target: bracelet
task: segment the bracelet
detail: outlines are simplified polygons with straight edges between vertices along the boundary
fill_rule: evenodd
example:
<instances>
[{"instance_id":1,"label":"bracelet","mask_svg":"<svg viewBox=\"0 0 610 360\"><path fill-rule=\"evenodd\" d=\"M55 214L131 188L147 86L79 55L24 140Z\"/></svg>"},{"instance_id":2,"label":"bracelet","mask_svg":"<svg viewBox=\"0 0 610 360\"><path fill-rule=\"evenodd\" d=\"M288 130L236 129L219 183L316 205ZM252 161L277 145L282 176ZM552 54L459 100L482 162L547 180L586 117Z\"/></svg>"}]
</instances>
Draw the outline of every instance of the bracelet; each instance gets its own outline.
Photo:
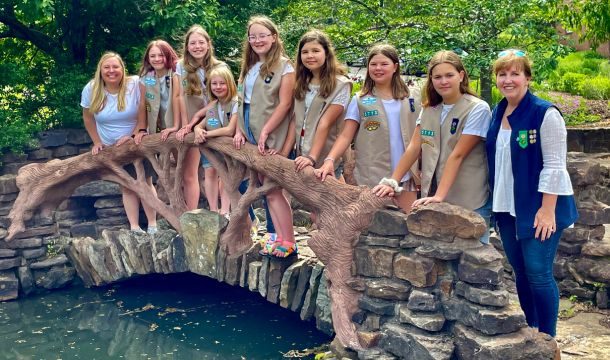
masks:
<instances>
[{"instance_id":1,"label":"bracelet","mask_svg":"<svg viewBox=\"0 0 610 360\"><path fill-rule=\"evenodd\" d=\"M395 194L399 194L403 191L403 187L399 186L399 184L395 179L391 178L386 178L384 177L379 183L379 185L384 185L388 186L392 188Z\"/></svg>"},{"instance_id":2,"label":"bracelet","mask_svg":"<svg viewBox=\"0 0 610 360\"><path fill-rule=\"evenodd\" d=\"M312 162L312 164L315 164L316 162L314 158L309 155L301 155L306 158Z\"/></svg>"},{"instance_id":3,"label":"bracelet","mask_svg":"<svg viewBox=\"0 0 610 360\"><path fill-rule=\"evenodd\" d=\"M331 157L328 157L324 159L324 162L329 161L333 162L334 164L335 160L335 159Z\"/></svg>"}]
</instances>

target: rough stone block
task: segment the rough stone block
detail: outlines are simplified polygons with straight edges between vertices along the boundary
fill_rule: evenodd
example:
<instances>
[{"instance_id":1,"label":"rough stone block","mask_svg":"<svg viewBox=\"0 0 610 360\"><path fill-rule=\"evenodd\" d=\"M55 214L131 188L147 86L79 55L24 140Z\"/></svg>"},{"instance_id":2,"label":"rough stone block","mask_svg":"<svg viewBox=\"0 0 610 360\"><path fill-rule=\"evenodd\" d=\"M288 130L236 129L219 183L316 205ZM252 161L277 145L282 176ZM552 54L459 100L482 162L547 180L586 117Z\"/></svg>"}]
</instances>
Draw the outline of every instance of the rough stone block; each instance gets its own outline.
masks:
<instances>
[{"instance_id":1,"label":"rough stone block","mask_svg":"<svg viewBox=\"0 0 610 360\"><path fill-rule=\"evenodd\" d=\"M67 144L67 131L61 130L51 130L49 131L45 131L40 133L38 137L41 147L56 147Z\"/></svg>"},{"instance_id":2,"label":"rough stone block","mask_svg":"<svg viewBox=\"0 0 610 360\"><path fill-rule=\"evenodd\" d=\"M180 217L180 221L182 229L182 235L185 241L185 246L187 250L187 261L188 267L192 272L209 277L216 278L217 272L216 255L220 237L227 223L226 219L215 212L200 209L186 212Z\"/></svg>"},{"instance_id":3,"label":"rough stone block","mask_svg":"<svg viewBox=\"0 0 610 360\"><path fill-rule=\"evenodd\" d=\"M78 155L79 153L79 148L75 146L71 145L65 145L58 147L53 150L53 157L58 158L63 158L71 156Z\"/></svg>"},{"instance_id":4,"label":"rough stone block","mask_svg":"<svg viewBox=\"0 0 610 360\"><path fill-rule=\"evenodd\" d=\"M41 226L29 228L20 233L16 234L14 239L21 239L56 234L57 230L56 226L53 225L49 226ZM16 242L16 240L12 240L11 242Z\"/></svg>"},{"instance_id":5,"label":"rough stone block","mask_svg":"<svg viewBox=\"0 0 610 360\"><path fill-rule=\"evenodd\" d=\"M333 335L334 331L332 320L331 308L331 304L330 299L328 292L328 282L324 272L320 278L320 282L316 299L316 308L314 313L316 320L316 325L317 329L328 335Z\"/></svg>"},{"instance_id":6,"label":"rough stone block","mask_svg":"<svg viewBox=\"0 0 610 360\"><path fill-rule=\"evenodd\" d=\"M380 328L382 324L382 317L379 315L372 313L368 313L364 312L366 313L366 318L364 319L363 328L369 331L378 331Z\"/></svg>"},{"instance_id":7,"label":"rough stone block","mask_svg":"<svg viewBox=\"0 0 610 360\"><path fill-rule=\"evenodd\" d=\"M370 280L366 282L366 287L365 294L371 297L389 300L405 300L409 297L409 293L412 287L406 282L391 280L381 279L379 280Z\"/></svg>"},{"instance_id":8,"label":"rough stone block","mask_svg":"<svg viewBox=\"0 0 610 360\"><path fill-rule=\"evenodd\" d=\"M411 293L407 304L407 308L411 310L420 311L434 312L440 308L440 302L434 294L416 289L414 289Z\"/></svg>"},{"instance_id":9,"label":"rough stone block","mask_svg":"<svg viewBox=\"0 0 610 360\"><path fill-rule=\"evenodd\" d=\"M258 278L262 263L261 261L254 261L249 264L248 277L248 289L253 292L258 290Z\"/></svg>"},{"instance_id":10,"label":"rough stone block","mask_svg":"<svg viewBox=\"0 0 610 360\"><path fill-rule=\"evenodd\" d=\"M285 271L282 278L281 283L279 298L279 304L284 308L288 308L292 304L298 281L301 268L303 267L306 261L305 258L294 263L289 267Z\"/></svg>"},{"instance_id":11,"label":"rough stone block","mask_svg":"<svg viewBox=\"0 0 610 360\"><path fill-rule=\"evenodd\" d=\"M0 241L4 239L5 239L8 234L8 231L6 229L2 228L0 228Z\"/></svg>"},{"instance_id":12,"label":"rough stone block","mask_svg":"<svg viewBox=\"0 0 610 360\"><path fill-rule=\"evenodd\" d=\"M406 236L400 242L400 248L406 249L410 249L419 247L427 243L429 239L412 234L410 234Z\"/></svg>"},{"instance_id":13,"label":"rough stone block","mask_svg":"<svg viewBox=\"0 0 610 360\"><path fill-rule=\"evenodd\" d=\"M256 241L252 246L242 257L242 262L239 283L241 287L247 287L249 283L248 279L249 275L250 263L257 261L261 261L261 257L259 251L262 247L260 243Z\"/></svg>"},{"instance_id":14,"label":"rough stone block","mask_svg":"<svg viewBox=\"0 0 610 360\"><path fill-rule=\"evenodd\" d=\"M576 269L578 273L584 275L590 279L596 282L606 283L606 284L610 283L610 261L606 260L598 261L586 258L581 258L576 261Z\"/></svg>"},{"instance_id":15,"label":"rough stone block","mask_svg":"<svg viewBox=\"0 0 610 360\"><path fill-rule=\"evenodd\" d=\"M399 321L402 323L407 323L421 329L433 332L439 332L443 327L445 322L445 318L442 313L438 312L434 313L426 312L421 312L417 313L410 310L405 305L399 306Z\"/></svg>"},{"instance_id":16,"label":"rough stone block","mask_svg":"<svg viewBox=\"0 0 610 360\"><path fill-rule=\"evenodd\" d=\"M22 251L22 256L26 259L33 259L41 257L46 255L47 251L46 247L41 247L43 248L33 249L26 249Z\"/></svg>"},{"instance_id":17,"label":"rough stone block","mask_svg":"<svg viewBox=\"0 0 610 360\"><path fill-rule=\"evenodd\" d=\"M420 287L426 287L434 285L437 279L437 267L434 261L428 258L412 255L401 255L396 256L394 263L394 274L397 278L409 281L413 286Z\"/></svg>"},{"instance_id":18,"label":"rough stone block","mask_svg":"<svg viewBox=\"0 0 610 360\"><path fill-rule=\"evenodd\" d=\"M477 265L465 261L461 261L458 266L458 275L460 280L473 284L484 284L499 285L502 281L504 271L504 267L500 261L494 263L483 265Z\"/></svg>"},{"instance_id":19,"label":"rough stone block","mask_svg":"<svg viewBox=\"0 0 610 360\"><path fill-rule=\"evenodd\" d=\"M412 210L407 219L407 223L409 231L414 234L443 241L451 242L454 236L460 237L466 239L470 238L475 239L479 239L487 229L487 225L481 216L474 212L448 203L432 203L427 205L418 207Z\"/></svg>"},{"instance_id":20,"label":"rough stone block","mask_svg":"<svg viewBox=\"0 0 610 360\"><path fill-rule=\"evenodd\" d=\"M516 332L501 335L489 336L480 333L475 330L459 324L452 329L455 337L456 353L459 359L480 360L498 359L507 360L527 359L530 360L544 360L553 359L556 347L556 344L550 336L537 332L530 328L523 328Z\"/></svg>"},{"instance_id":21,"label":"rough stone block","mask_svg":"<svg viewBox=\"0 0 610 360\"><path fill-rule=\"evenodd\" d=\"M19 280L21 291L24 295L29 295L35 289L33 276L31 270L26 266L22 266L18 268L17 273Z\"/></svg>"},{"instance_id":22,"label":"rough stone block","mask_svg":"<svg viewBox=\"0 0 610 360\"><path fill-rule=\"evenodd\" d=\"M379 315L386 315L393 316L395 313L395 307L396 303L393 301L384 300L373 298L367 296L363 296L359 298L358 304L360 309L366 310Z\"/></svg>"},{"instance_id":23,"label":"rough stone block","mask_svg":"<svg viewBox=\"0 0 610 360\"><path fill-rule=\"evenodd\" d=\"M314 315L316 304L316 299L320 283L320 279L322 274L324 270L324 264L317 262L313 268L311 274L309 281L309 288L306 293L300 315L301 320L308 320Z\"/></svg>"},{"instance_id":24,"label":"rough stone block","mask_svg":"<svg viewBox=\"0 0 610 360\"><path fill-rule=\"evenodd\" d=\"M382 246L394 248L399 248L401 239L397 238L382 237L371 235L366 236L361 236L360 244L371 246Z\"/></svg>"},{"instance_id":25,"label":"rough stone block","mask_svg":"<svg viewBox=\"0 0 610 360\"><path fill-rule=\"evenodd\" d=\"M16 184L16 175L4 175L0 176L0 194L4 194L17 193L19 190Z\"/></svg>"},{"instance_id":26,"label":"rough stone block","mask_svg":"<svg viewBox=\"0 0 610 360\"><path fill-rule=\"evenodd\" d=\"M122 207L123 205L122 199L119 195L115 197L105 197L97 199L94 204L94 208L99 209L109 208Z\"/></svg>"},{"instance_id":27,"label":"rough stone block","mask_svg":"<svg viewBox=\"0 0 610 360\"><path fill-rule=\"evenodd\" d=\"M395 356L388 353L378 348L374 348L370 349L365 349L358 352L358 359L361 360L394 360L398 359Z\"/></svg>"},{"instance_id":28,"label":"rough stone block","mask_svg":"<svg viewBox=\"0 0 610 360\"><path fill-rule=\"evenodd\" d=\"M610 257L610 238L603 241L592 241L585 244L582 248L582 254L594 257Z\"/></svg>"},{"instance_id":29,"label":"rough stone block","mask_svg":"<svg viewBox=\"0 0 610 360\"><path fill-rule=\"evenodd\" d=\"M6 270L21 266L22 262L22 258L20 257L16 257L12 258L8 258L0 259L0 271L2 270Z\"/></svg>"},{"instance_id":30,"label":"rough stone block","mask_svg":"<svg viewBox=\"0 0 610 360\"><path fill-rule=\"evenodd\" d=\"M109 227L120 226L127 224L128 224L128 219L124 216L118 216L116 217L111 217L101 218L96 220L96 225L101 228L108 229ZM74 225L75 224L70 224L70 226Z\"/></svg>"},{"instance_id":31,"label":"rough stone block","mask_svg":"<svg viewBox=\"0 0 610 360\"><path fill-rule=\"evenodd\" d=\"M16 255L16 251L11 249L0 249L0 258L8 258L13 257Z\"/></svg>"},{"instance_id":32,"label":"rough stone block","mask_svg":"<svg viewBox=\"0 0 610 360\"><path fill-rule=\"evenodd\" d=\"M582 244L578 243L572 243L561 241L560 241L558 245L558 252L569 255L577 255L581 253Z\"/></svg>"},{"instance_id":33,"label":"rough stone block","mask_svg":"<svg viewBox=\"0 0 610 360\"><path fill-rule=\"evenodd\" d=\"M609 289L603 288L598 290L596 294L596 306L600 309L609 309L610 307L610 296L608 292L608 290Z\"/></svg>"},{"instance_id":34,"label":"rough stone block","mask_svg":"<svg viewBox=\"0 0 610 360\"><path fill-rule=\"evenodd\" d=\"M155 273L154 262L152 255L152 244L149 242L143 242L139 243L137 247L142 264L147 274L151 274Z\"/></svg>"},{"instance_id":35,"label":"rough stone block","mask_svg":"<svg viewBox=\"0 0 610 360\"><path fill-rule=\"evenodd\" d=\"M18 298L18 293L19 283L13 271L8 272L0 272L0 301L4 301L11 300Z\"/></svg>"},{"instance_id":36,"label":"rough stone block","mask_svg":"<svg viewBox=\"0 0 610 360\"><path fill-rule=\"evenodd\" d=\"M588 159L584 158L580 159L572 158L567 163L567 167L573 186L577 187L596 184L600 178L602 169L599 163L593 162Z\"/></svg>"},{"instance_id":37,"label":"rough stone block","mask_svg":"<svg viewBox=\"0 0 610 360\"><path fill-rule=\"evenodd\" d=\"M407 216L404 214L397 211L387 210L380 210L375 213L372 221L368 229L369 232L383 236L390 235L396 235L403 236L409 233L406 220Z\"/></svg>"},{"instance_id":38,"label":"rough stone block","mask_svg":"<svg viewBox=\"0 0 610 360\"><path fill-rule=\"evenodd\" d=\"M263 257L262 259L262 263L258 279L258 290L261 295L261 296L266 297L268 288L267 284L270 262L270 258L268 257Z\"/></svg>"},{"instance_id":39,"label":"rough stone block","mask_svg":"<svg viewBox=\"0 0 610 360\"><path fill-rule=\"evenodd\" d=\"M603 239L605 234L605 229L604 225L596 225L590 226L582 224L578 224L573 228L568 228L564 230L562 234L561 241L576 243L583 243L592 240L598 241Z\"/></svg>"},{"instance_id":40,"label":"rough stone block","mask_svg":"<svg viewBox=\"0 0 610 360\"><path fill-rule=\"evenodd\" d=\"M490 246L485 246L477 248L465 250L462 259L473 264L480 265L484 265L488 264L495 263L503 259L503 257L494 247Z\"/></svg>"},{"instance_id":41,"label":"rough stone block","mask_svg":"<svg viewBox=\"0 0 610 360\"><path fill-rule=\"evenodd\" d=\"M443 302L443 308L445 316L448 320L456 320L464 325L472 327L483 333L488 335L503 334L514 332L527 325L523 313L518 304L511 304L505 308L497 309L492 309L471 303L465 300L456 298L453 298Z\"/></svg>"},{"instance_id":42,"label":"rough stone block","mask_svg":"<svg viewBox=\"0 0 610 360\"><path fill-rule=\"evenodd\" d=\"M8 152L1 156L1 158L0 162L2 163L21 162L27 160L27 155L26 153L18 154L10 152Z\"/></svg>"},{"instance_id":43,"label":"rough stone block","mask_svg":"<svg viewBox=\"0 0 610 360\"><path fill-rule=\"evenodd\" d=\"M270 262L269 267L267 287L267 300L277 305L280 296L282 279L285 271L293 264L298 261L297 256L292 256L285 259L281 259L273 257L270 257Z\"/></svg>"},{"instance_id":44,"label":"rough stone block","mask_svg":"<svg viewBox=\"0 0 610 360\"><path fill-rule=\"evenodd\" d=\"M67 134L67 141L69 144L76 145L85 145L93 143L90 137L87 132L81 129L68 129Z\"/></svg>"},{"instance_id":45,"label":"rough stone block","mask_svg":"<svg viewBox=\"0 0 610 360\"><path fill-rule=\"evenodd\" d=\"M501 307L507 306L509 303L509 293L505 290L492 290L475 287L463 282L457 281L455 288L455 293L460 296L461 296L470 301L481 305L485 305Z\"/></svg>"},{"instance_id":46,"label":"rough stone block","mask_svg":"<svg viewBox=\"0 0 610 360\"><path fill-rule=\"evenodd\" d=\"M76 224L70 227L70 233L72 237L86 237L97 238L99 235L96 224L95 222L86 222L82 223Z\"/></svg>"},{"instance_id":47,"label":"rough stone block","mask_svg":"<svg viewBox=\"0 0 610 360\"><path fill-rule=\"evenodd\" d=\"M15 192L15 193L4 194L0 194L0 201L1 203L10 202L14 202L18 195L19 194Z\"/></svg>"},{"instance_id":48,"label":"rough stone block","mask_svg":"<svg viewBox=\"0 0 610 360\"><path fill-rule=\"evenodd\" d=\"M171 268L172 272L177 273L189 271L186 256L186 248L183 237L181 235L177 234L171 241L169 249L170 249L171 261ZM164 231L174 231L172 230L161 230ZM236 272L239 273L239 268ZM236 282L232 284L233 286Z\"/></svg>"},{"instance_id":49,"label":"rough stone block","mask_svg":"<svg viewBox=\"0 0 610 360\"><path fill-rule=\"evenodd\" d=\"M112 182L101 180L90 182L79 187L75 190L72 196L75 197L92 197L117 196L121 196L120 186L117 184Z\"/></svg>"},{"instance_id":50,"label":"rough stone block","mask_svg":"<svg viewBox=\"0 0 610 360\"><path fill-rule=\"evenodd\" d=\"M577 224L595 225L610 224L610 211L608 210L609 206L601 202L597 201L588 201L586 202L580 202L578 208L579 217L577 220Z\"/></svg>"},{"instance_id":51,"label":"rough stone block","mask_svg":"<svg viewBox=\"0 0 610 360\"><path fill-rule=\"evenodd\" d=\"M454 349L453 339L446 335L434 335L410 326L401 326L394 324L385 324L382 329L382 338L379 343L379 347L403 359L432 360L450 360Z\"/></svg>"},{"instance_id":52,"label":"rough stone block","mask_svg":"<svg viewBox=\"0 0 610 360\"><path fill-rule=\"evenodd\" d=\"M357 247L354 251L354 259L356 266L356 273L360 275L372 277L392 277L392 261L395 254L399 251L391 249L372 247Z\"/></svg>"},{"instance_id":53,"label":"rough stone block","mask_svg":"<svg viewBox=\"0 0 610 360\"><path fill-rule=\"evenodd\" d=\"M306 261L300 268L299 275L293 296L293 300L290 306L290 309L295 312L299 311L303 305L304 299L307 292L309 288L309 280L311 276L313 268L311 261Z\"/></svg>"},{"instance_id":54,"label":"rough stone block","mask_svg":"<svg viewBox=\"0 0 610 360\"><path fill-rule=\"evenodd\" d=\"M592 300L595 296L595 290L583 287L577 282L573 280L567 279L558 283L558 287L561 294L567 296L576 295L579 299L584 300Z\"/></svg>"},{"instance_id":55,"label":"rough stone block","mask_svg":"<svg viewBox=\"0 0 610 360\"><path fill-rule=\"evenodd\" d=\"M115 208L108 208L98 209L95 211L96 215L99 219L102 219L112 217L126 217L126 213L124 207L117 207Z\"/></svg>"},{"instance_id":56,"label":"rough stone block","mask_svg":"<svg viewBox=\"0 0 610 360\"><path fill-rule=\"evenodd\" d=\"M454 247L450 244L443 244L440 243L436 244L426 244L415 249L416 253L422 256L435 259L446 260L451 260L458 259L462 253L462 250Z\"/></svg>"},{"instance_id":57,"label":"rough stone block","mask_svg":"<svg viewBox=\"0 0 610 360\"><path fill-rule=\"evenodd\" d=\"M28 153L28 159L31 160L47 160L52 158L53 156L53 151L50 149L45 148L41 148L36 150L35 150Z\"/></svg>"},{"instance_id":58,"label":"rough stone block","mask_svg":"<svg viewBox=\"0 0 610 360\"><path fill-rule=\"evenodd\" d=\"M378 343L381 338L381 333L378 331L371 331L373 332L365 331L357 331L357 336L360 344L365 348L369 348L377 346Z\"/></svg>"},{"instance_id":59,"label":"rough stone block","mask_svg":"<svg viewBox=\"0 0 610 360\"><path fill-rule=\"evenodd\" d=\"M30 163L26 162L15 162L17 163L12 163L6 164L1 167L0 168L0 174L3 175L15 175L18 173L19 169L28 164Z\"/></svg>"},{"instance_id":60,"label":"rough stone block","mask_svg":"<svg viewBox=\"0 0 610 360\"><path fill-rule=\"evenodd\" d=\"M41 287L45 289L55 289L63 287L69 285L73 280L75 276L76 272L74 268L70 267L60 266L56 266L47 271L35 271L34 274L35 283L37 287Z\"/></svg>"}]
</instances>

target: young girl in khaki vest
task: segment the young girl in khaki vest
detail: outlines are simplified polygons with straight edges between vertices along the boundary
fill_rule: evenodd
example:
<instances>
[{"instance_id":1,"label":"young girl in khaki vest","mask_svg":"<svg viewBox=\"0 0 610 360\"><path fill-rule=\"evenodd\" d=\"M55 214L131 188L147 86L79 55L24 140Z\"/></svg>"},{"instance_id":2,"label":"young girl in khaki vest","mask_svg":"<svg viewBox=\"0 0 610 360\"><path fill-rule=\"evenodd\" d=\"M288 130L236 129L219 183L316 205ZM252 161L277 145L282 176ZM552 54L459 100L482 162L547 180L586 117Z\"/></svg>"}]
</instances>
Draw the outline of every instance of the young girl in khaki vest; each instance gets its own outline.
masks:
<instances>
[{"instance_id":1,"label":"young girl in khaki vest","mask_svg":"<svg viewBox=\"0 0 610 360\"><path fill-rule=\"evenodd\" d=\"M333 47L327 35L319 30L312 30L303 35L300 40L296 60L296 78L294 111L295 119L296 154L295 165L298 172L308 166L320 166L330 151L342 127L342 121L350 98L351 88L351 82L346 77L346 71L336 58ZM337 172L340 162L336 161L335 172ZM339 172L337 176L342 177Z\"/></svg>"},{"instance_id":2,"label":"young girl in khaki vest","mask_svg":"<svg viewBox=\"0 0 610 360\"><path fill-rule=\"evenodd\" d=\"M145 101L147 121L147 134L153 134L160 130L162 140L165 141L170 133L176 131L180 122L179 115L179 105L173 99L179 95L178 93L180 88L178 78L173 76L178 58L173 48L165 40L154 40L149 43L143 57L142 63L139 74L141 84L145 90ZM156 222L148 225L147 232L153 234L157 232ZM155 194L156 190L152 184L152 176L148 176L147 181ZM152 173L152 168L148 161L145 161L145 168L151 168L147 173Z\"/></svg>"},{"instance_id":3,"label":"young girl in khaki vest","mask_svg":"<svg viewBox=\"0 0 610 360\"><path fill-rule=\"evenodd\" d=\"M260 153L264 155L283 154L285 157L290 150L290 144L286 142L288 132L290 112L293 101L293 92L295 80L294 70L285 54L283 44L276 26L268 17L256 16L250 19L247 29L247 37L243 47L241 70L238 89L239 105L238 113L239 119L234 141L237 150L247 141L258 146ZM275 240L270 237L263 253L270 253L278 257L286 257L296 253L297 249L293 232L292 213L289 202L283 194L281 189L270 191L266 196L270 212L267 222L271 219L276 226L277 236ZM265 182L262 176L260 181Z\"/></svg>"},{"instance_id":4,"label":"young girl in khaki vest","mask_svg":"<svg viewBox=\"0 0 610 360\"><path fill-rule=\"evenodd\" d=\"M375 186L383 176L394 169L409 142L415 128L416 117L420 109L420 102L419 92L415 89L409 89L400 76L399 56L395 48L387 44L377 44L369 52L367 62L368 69L365 82L360 93L354 96L348 107L343 130L319 169L314 172L323 180L327 175L334 174L334 164L354 139L355 145L355 166L354 176L358 185ZM404 183L407 190L396 197L396 202L404 211L409 212L411 205L416 198L415 172L405 172L398 180Z\"/></svg>"},{"instance_id":5,"label":"young girl in khaki vest","mask_svg":"<svg viewBox=\"0 0 610 360\"><path fill-rule=\"evenodd\" d=\"M228 67L222 66L214 68L208 75L207 82L208 94L211 100L209 104L194 115L194 118L204 118L204 120L198 123L194 128L196 143L203 143L209 138L223 136L234 136L237 122L237 91L233 75ZM218 198L220 181L216 170L207 162L203 164L205 173L204 184L205 192L209 202L210 210L218 212ZM230 207L230 201L229 194L224 190L221 191L221 205L220 214L228 218Z\"/></svg>"},{"instance_id":6,"label":"young girl in khaki vest","mask_svg":"<svg viewBox=\"0 0 610 360\"><path fill-rule=\"evenodd\" d=\"M175 76L179 79L180 89L178 101L180 108L180 116L182 128L176 133L176 137L179 141L183 141L185 135L191 132L196 123L192 120L195 113L207 105L208 101L206 90L206 75L216 66L224 64L215 58L211 39L207 32L199 25L194 25L186 32L182 59L177 63ZM188 211L197 208L200 194L198 175L198 170L200 158L199 148L193 147L187 151L184 161L183 184L186 203Z\"/></svg>"},{"instance_id":7,"label":"young girl in khaki vest","mask_svg":"<svg viewBox=\"0 0 610 360\"><path fill-rule=\"evenodd\" d=\"M394 195L402 192L397 182L411 167L421 153L422 163L422 198L416 201L413 206L444 201L477 211L489 222L490 210L486 153L484 144L491 117L489 105L475 96L469 86L468 76L458 55L450 51L440 51L429 61L426 88L426 97L416 130L406 151L389 180L384 178L373 190L379 196ZM487 244L488 238L487 232L481 241Z\"/></svg>"}]
</instances>

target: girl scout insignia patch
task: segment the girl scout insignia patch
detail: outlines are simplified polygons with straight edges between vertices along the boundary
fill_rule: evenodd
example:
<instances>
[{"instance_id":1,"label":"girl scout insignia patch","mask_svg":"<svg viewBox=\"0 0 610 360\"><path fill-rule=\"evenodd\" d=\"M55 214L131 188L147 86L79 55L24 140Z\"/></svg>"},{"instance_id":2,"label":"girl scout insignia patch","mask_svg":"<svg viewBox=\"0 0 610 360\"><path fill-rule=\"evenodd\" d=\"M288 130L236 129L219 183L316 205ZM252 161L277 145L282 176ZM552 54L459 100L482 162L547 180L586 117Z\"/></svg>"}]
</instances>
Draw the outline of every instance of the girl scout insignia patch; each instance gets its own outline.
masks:
<instances>
[{"instance_id":1,"label":"girl scout insignia patch","mask_svg":"<svg viewBox=\"0 0 610 360\"><path fill-rule=\"evenodd\" d=\"M459 119L457 118L453 118L451 125L450 132L452 135L456 133L458 124L459 123Z\"/></svg>"},{"instance_id":2,"label":"girl scout insignia patch","mask_svg":"<svg viewBox=\"0 0 610 360\"><path fill-rule=\"evenodd\" d=\"M528 131L526 130L520 130L518 134L518 136L517 140L521 148L524 149L528 146Z\"/></svg>"},{"instance_id":3,"label":"girl scout insignia patch","mask_svg":"<svg viewBox=\"0 0 610 360\"><path fill-rule=\"evenodd\" d=\"M415 109L414 103L415 99L413 98L409 98L410 111L413 112L417 111Z\"/></svg>"}]
</instances>

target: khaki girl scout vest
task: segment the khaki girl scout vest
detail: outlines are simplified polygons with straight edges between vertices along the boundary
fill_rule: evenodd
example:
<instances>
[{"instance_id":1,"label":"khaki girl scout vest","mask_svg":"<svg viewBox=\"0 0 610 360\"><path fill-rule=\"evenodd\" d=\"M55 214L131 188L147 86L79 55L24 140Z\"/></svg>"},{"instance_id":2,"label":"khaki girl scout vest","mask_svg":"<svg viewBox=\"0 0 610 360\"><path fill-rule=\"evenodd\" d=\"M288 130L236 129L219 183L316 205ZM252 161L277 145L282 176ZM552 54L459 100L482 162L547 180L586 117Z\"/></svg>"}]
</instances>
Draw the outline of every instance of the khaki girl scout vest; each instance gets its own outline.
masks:
<instances>
[{"instance_id":1,"label":"khaki girl scout vest","mask_svg":"<svg viewBox=\"0 0 610 360\"><path fill-rule=\"evenodd\" d=\"M206 115L206 120L205 129L209 131L217 129L228 126L230 119L232 115L231 110L232 112L233 107L237 102L237 98L235 98L229 102L221 107L223 114L218 114L218 103L219 102L215 101L212 107L207 111Z\"/></svg>"},{"instance_id":2,"label":"khaki girl scout vest","mask_svg":"<svg viewBox=\"0 0 610 360\"><path fill-rule=\"evenodd\" d=\"M167 75L161 78L157 78L154 71L148 72L141 80L145 87L146 92L145 96L147 116L148 131L151 134L157 133L157 129L165 129L173 126L173 114L172 103L173 99L172 92L172 83L173 73L171 69L169 69ZM167 109L164 117L160 118L160 90L161 86L166 86L168 90L168 100Z\"/></svg>"},{"instance_id":3,"label":"khaki girl scout vest","mask_svg":"<svg viewBox=\"0 0 610 360\"><path fill-rule=\"evenodd\" d=\"M184 67L183 58L179 62L182 72L177 74L181 83L182 89L182 94L185 102L187 114L187 122L190 122L195 113L202 108L207 105L208 101L206 91L205 80L201 87L202 93L199 95L187 95L185 91L186 91L187 81L187 72Z\"/></svg>"},{"instance_id":4,"label":"khaki girl scout vest","mask_svg":"<svg viewBox=\"0 0 610 360\"><path fill-rule=\"evenodd\" d=\"M317 95L313 98L306 118L305 115L305 100L295 100L294 111L296 124L295 128L296 134L296 144L297 156L309 154L320 119L337 95L347 86L351 89L351 82L344 76L337 76L337 82L334 91L326 98ZM337 120L334 125L330 130L323 148L314 166L319 167L328 155L338 135L341 131L343 127L343 121L346 111L345 107L343 113ZM306 127L302 148L300 143L301 130L305 121ZM334 162L336 166L340 165L340 159Z\"/></svg>"},{"instance_id":5,"label":"khaki girl scout vest","mask_svg":"<svg viewBox=\"0 0 610 360\"><path fill-rule=\"evenodd\" d=\"M376 186L382 178L392 173L390 153L390 137L386 114L381 99L373 95L357 96L358 106L360 117L360 125L355 141L355 165L354 176L358 185ZM416 120L421 108L421 98L419 88L409 88L409 96L401 100L400 120L402 140L406 150L416 126ZM417 161L411 169L412 175L417 175Z\"/></svg>"},{"instance_id":6,"label":"khaki girl scout vest","mask_svg":"<svg viewBox=\"0 0 610 360\"><path fill-rule=\"evenodd\" d=\"M465 125L467 117L476 104L483 100L465 93L449 112L442 126L440 124L440 118L442 110L442 104L426 108L422 115L420 127L422 154L422 197L429 196L433 178L436 184L440 183L447 160L459 140ZM488 197L488 172L485 145L482 140L472 150L462 163L454 183L448 193L445 201L472 210L479 208L484 205Z\"/></svg>"},{"instance_id":7,"label":"khaki girl scout vest","mask_svg":"<svg viewBox=\"0 0 610 360\"><path fill-rule=\"evenodd\" d=\"M278 105L280 100L279 93L283 71L288 59L286 58L281 58L277 65L273 68L271 74L264 78L260 75L256 78L250 104L250 119L249 117L250 129L257 141L264 125ZM276 129L268 137L266 144L269 148L280 150L286 140L289 124L289 119L291 115L290 110ZM238 97L239 105L238 114L239 118L238 125L242 132L246 134L244 122L244 79L241 79L238 88Z\"/></svg>"}]
</instances>

